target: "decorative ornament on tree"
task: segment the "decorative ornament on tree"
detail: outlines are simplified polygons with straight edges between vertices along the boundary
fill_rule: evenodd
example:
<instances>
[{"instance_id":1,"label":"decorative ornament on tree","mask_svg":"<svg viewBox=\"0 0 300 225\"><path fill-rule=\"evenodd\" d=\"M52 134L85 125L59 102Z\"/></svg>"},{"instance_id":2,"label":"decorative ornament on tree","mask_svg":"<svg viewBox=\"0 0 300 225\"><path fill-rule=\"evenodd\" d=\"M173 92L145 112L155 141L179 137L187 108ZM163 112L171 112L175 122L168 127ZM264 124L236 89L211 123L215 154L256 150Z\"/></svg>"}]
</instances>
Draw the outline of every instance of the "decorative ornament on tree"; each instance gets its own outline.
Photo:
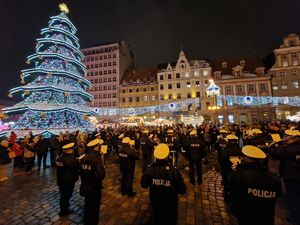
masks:
<instances>
[{"instance_id":1,"label":"decorative ornament on tree","mask_svg":"<svg viewBox=\"0 0 300 225\"><path fill-rule=\"evenodd\" d=\"M43 56L41 55L40 54L38 58L41 60L43 59Z\"/></svg>"},{"instance_id":2,"label":"decorative ornament on tree","mask_svg":"<svg viewBox=\"0 0 300 225\"><path fill-rule=\"evenodd\" d=\"M14 96L12 94L8 94L8 97L11 98Z\"/></svg>"},{"instance_id":3,"label":"decorative ornament on tree","mask_svg":"<svg viewBox=\"0 0 300 225\"><path fill-rule=\"evenodd\" d=\"M89 116L85 114L84 116L83 114L83 117L85 120L89 118Z\"/></svg>"},{"instance_id":4,"label":"decorative ornament on tree","mask_svg":"<svg viewBox=\"0 0 300 225\"><path fill-rule=\"evenodd\" d=\"M42 114L41 112L41 117L46 117L46 113L44 111Z\"/></svg>"},{"instance_id":5,"label":"decorative ornament on tree","mask_svg":"<svg viewBox=\"0 0 300 225\"><path fill-rule=\"evenodd\" d=\"M52 73L48 73L47 76L49 78L51 78L52 77Z\"/></svg>"},{"instance_id":6,"label":"decorative ornament on tree","mask_svg":"<svg viewBox=\"0 0 300 225\"><path fill-rule=\"evenodd\" d=\"M30 62L29 59L28 61L27 59L26 64L28 64L29 66Z\"/></svg>"},{"instance_id":7,"label":"decorative ornament on tree","mask_svg":"<svg viewBox=\"0 0 300 225\"><path fill-rule=\"evenodd\" d=\"M250 96L246 96L246 98L245 96L243 100L246 105L251 105L253 102L253 98Z\"/></svg>"},{"instance_id":8,"label":"decorative ornament on tree","mask_svg":"<svg viewBox=\"0 0 300 225\"><path fill-rule=\"evenodd\" d=\"M24 92L25 95L29 95L30 93L30 91L26 90Z\"/></svg>"},{"instance_id":9,"label":"decorative ornament on tree","mask_svg":"<svg viewBox=\"0 0 300 225\"><path fill-rule=\"evenodd\" d=\"M65 3L61 3L60 5L59 3L59 8L63 13L68 14L69 12L69 10L66 4Z\"/></svg>"}]
</instances>

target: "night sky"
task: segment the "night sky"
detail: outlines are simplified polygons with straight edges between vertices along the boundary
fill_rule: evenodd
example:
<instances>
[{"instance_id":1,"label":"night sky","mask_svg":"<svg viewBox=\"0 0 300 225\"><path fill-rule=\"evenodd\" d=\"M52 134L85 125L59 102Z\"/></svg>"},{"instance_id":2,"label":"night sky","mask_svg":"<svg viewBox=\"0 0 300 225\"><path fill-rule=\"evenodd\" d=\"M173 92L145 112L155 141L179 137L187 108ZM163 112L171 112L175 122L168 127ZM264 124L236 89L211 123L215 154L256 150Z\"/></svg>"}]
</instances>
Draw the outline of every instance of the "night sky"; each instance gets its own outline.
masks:
<instances>
[{"instance_id":1,"label":"night sky","mask_svg":"<svg viewBox=\"0 0 300 225\"><path fill-rule=\"evenodd\" d=\"M290 33L300 34L300 0L207 0L109 0L105 1L97 0L65 0L70 10L69 17L78 30L77 34L82 48L103 42L124 40L130 44L135 56L135 67L154 66L159 63L172 62L176 60L181 46L189 59L198 58L196 59L206 58L213 59L251 55L255 54L262 58L269 54L282 43L282 38ZM10 88L20 85L19 76L21 70L28 67L25 63L27 56L34 53L35 39L40 37L40 29L47 26L49 17L60 13L57 6L62 1L50 0L0 0L0 98L5 98Z\"/></svg>"}]
</instances>

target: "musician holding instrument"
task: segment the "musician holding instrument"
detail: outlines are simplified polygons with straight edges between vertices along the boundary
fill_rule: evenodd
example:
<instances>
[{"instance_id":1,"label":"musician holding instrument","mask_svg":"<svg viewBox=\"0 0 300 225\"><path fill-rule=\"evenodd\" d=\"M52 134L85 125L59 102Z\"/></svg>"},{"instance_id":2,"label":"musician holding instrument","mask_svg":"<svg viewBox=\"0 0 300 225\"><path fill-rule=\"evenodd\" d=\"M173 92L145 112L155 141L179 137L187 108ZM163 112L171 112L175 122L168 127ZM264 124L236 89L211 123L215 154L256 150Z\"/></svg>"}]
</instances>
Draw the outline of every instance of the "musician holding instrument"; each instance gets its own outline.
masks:
<instances>
[{"instance_id":1,"label":"musician holding instrument","mask_svg":"<svg viewBox=\"0 0 300 225\"><path fill-rule=\"evenodd\" d=\"M300 206L300 132L297 130L285 130L286 137L285 138L272 145L269 150L269 155L279 160L280 160L280 174L283 180L287 195L287 205L290 211L292 218L294 224L300 224L300 216L299 212Z\"/></svg>"}]
</instances>

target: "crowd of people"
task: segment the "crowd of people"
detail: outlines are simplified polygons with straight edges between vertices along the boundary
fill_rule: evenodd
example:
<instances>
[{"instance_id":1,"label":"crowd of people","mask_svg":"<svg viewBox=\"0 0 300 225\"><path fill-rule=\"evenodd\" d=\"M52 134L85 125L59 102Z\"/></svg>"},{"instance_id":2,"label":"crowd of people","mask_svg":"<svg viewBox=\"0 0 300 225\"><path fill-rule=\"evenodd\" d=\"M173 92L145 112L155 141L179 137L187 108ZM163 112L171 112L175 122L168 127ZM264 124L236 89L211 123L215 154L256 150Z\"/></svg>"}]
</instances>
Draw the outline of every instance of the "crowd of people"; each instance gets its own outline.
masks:
<instances>
[{"instance_id":1,"label":"crowd of people","mask_svg":"<svg viewBox=\"0 0 300 225\"><path fill-rule=\"evenodd\" d=\"M98 224L101 200L102 182L105 176L105 161L110 157L117 157L121 174L120 189L121 194L132 198L136 193L133 189L134 173L137 160L141 159L143 173L140 183L143 188L149 188L151 205L153 210L152 224L177 224L177 217L178 195L186 193L186 186L181 175L182 169L189 169L189 181L191 185L202 185L202 167L207 164L209 155L215 156L219 164L225 199L230 206L232 213L238 218L239 224L274 224L274 212L276 200L281 193L283 185L286 192L288 207L291 214L291 223L300 224L298 210L300 206L300 124L289 122L283 123L261 123L253 125L242 125L234 124L222 127L209 124L204 124L196 127L180 125L172 126L125 127L98 129L91 133L76 132L54 135L50 138L45 138L42 134L34 137L31 133L20 139L13 131L9 138L1 140L0 157L0 182L8 180L7 165L13 161L16 171L23 171L28 175L32 174L37 157L37 170L46 169L51 166L56 168L57 174L57 182L61 196L60 201L60 216L65 216L72 213L69 202L77 180L81 179L80 194L85 198L84 215L84 224ZM274 160L280 161L280 166L277 171L271 166ZM51 165L47 165L47 158L49 150ZM184 159L179 161L180 157Z\"/></svg>"}]
</instances>

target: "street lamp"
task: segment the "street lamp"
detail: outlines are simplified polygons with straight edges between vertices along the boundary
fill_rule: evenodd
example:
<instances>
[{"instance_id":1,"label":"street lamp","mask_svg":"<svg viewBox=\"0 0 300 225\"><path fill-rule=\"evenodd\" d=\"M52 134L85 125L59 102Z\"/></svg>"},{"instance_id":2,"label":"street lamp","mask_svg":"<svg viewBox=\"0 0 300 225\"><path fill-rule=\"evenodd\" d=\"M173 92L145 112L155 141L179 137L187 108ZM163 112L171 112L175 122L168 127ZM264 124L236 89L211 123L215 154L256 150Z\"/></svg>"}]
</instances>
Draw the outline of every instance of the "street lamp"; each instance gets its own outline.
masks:
<instances>
[{"instance_id":1,"label":"street lamp","mask_svg":"<svg viewBox=\"0 0 300 225\"><path fill-rule=\"evenodd\" d=\"M221 109L219 108L221 107L217 106L216 99L219 94L220 96L220 88L216 85L212 79L209 80L210 83L206 91L207 97L211 97L213 98L213 102L212 106L209 106L208 109L209 110L212 112L211 118L212 124L214 121L214 113L215 111Z\"/></svg>"}]
</instances>

